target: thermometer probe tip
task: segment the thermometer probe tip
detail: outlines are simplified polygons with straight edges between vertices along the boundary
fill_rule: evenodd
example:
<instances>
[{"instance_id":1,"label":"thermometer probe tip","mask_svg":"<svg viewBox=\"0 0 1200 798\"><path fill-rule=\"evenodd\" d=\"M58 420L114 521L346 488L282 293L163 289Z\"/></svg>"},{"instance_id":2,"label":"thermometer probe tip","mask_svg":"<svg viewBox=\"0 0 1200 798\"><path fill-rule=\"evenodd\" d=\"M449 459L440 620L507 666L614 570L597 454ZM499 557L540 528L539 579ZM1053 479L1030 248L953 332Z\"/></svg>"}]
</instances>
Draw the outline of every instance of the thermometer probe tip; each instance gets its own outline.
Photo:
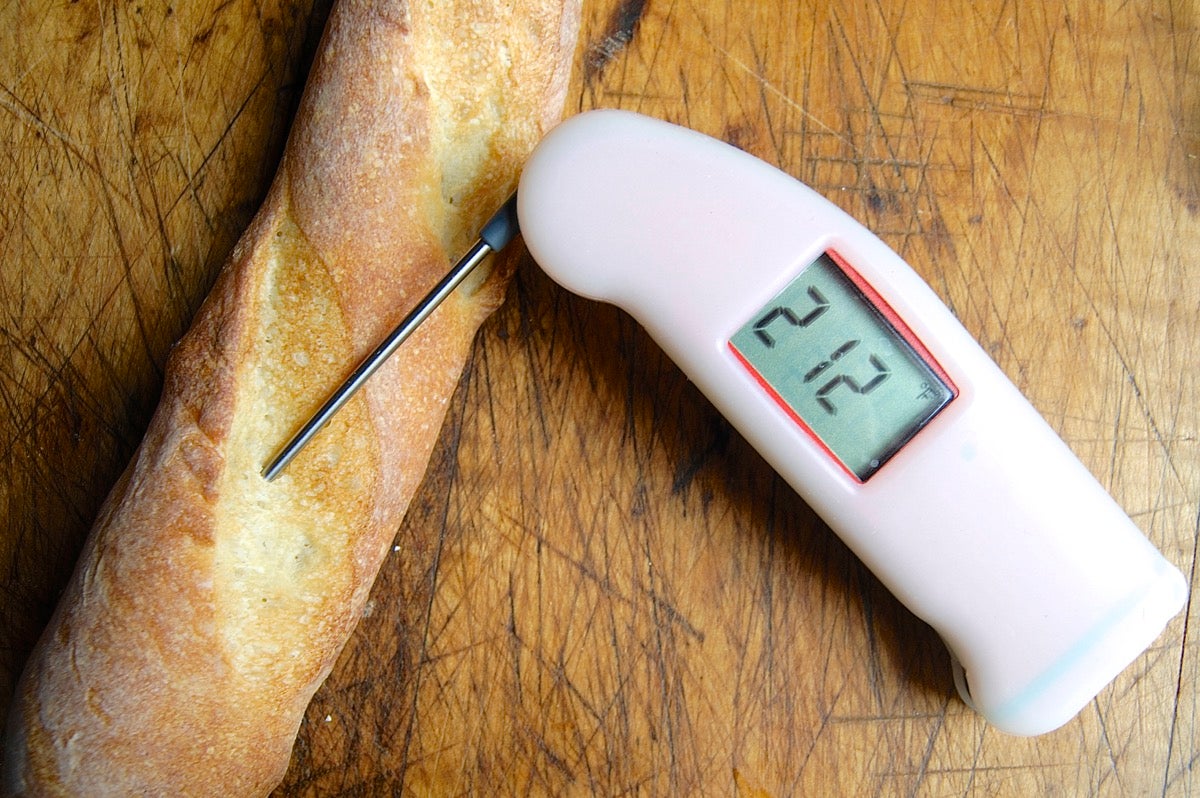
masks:
<instances>
[{"instance_id":1,"label":"thermometer probe tip","mask_svg":"<svg viewBox=\"0 0 1200 798\"><path fill-rule=\"evenodd\" d=\"M449 271L384 340L359 365L318 410L263 468L261 474L266 481L274 481L298 454L385 361L490 253L503 249L519 232L515 193L501 207L481 229L478 241Z\"/></svg>"}]
</instances>

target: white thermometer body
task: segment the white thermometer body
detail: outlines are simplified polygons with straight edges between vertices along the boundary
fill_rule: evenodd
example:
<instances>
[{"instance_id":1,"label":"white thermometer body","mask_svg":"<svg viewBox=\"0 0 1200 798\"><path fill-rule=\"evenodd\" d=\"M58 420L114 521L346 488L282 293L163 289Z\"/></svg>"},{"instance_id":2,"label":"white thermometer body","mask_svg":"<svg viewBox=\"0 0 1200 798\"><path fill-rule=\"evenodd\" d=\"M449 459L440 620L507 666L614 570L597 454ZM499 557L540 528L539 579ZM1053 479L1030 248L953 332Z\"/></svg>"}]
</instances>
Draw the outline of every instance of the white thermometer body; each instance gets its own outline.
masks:
<instances>
[{"instance_id":1,"label":"white thermometer body","mask_svg":"<svg viewBox=\"0 0 1200 798\"><path fill-rule=\"evenodd\" d=\"M786 174L720 141L627 111L594 111L575 117L554 130L531 156L519 185L518 210L524 239L535 260L562 286L585 297L615 303L637 319L701 390L902 602L939 632L951 651L959 689L965 700L1002 731L1026 735L1043 733L1064 724L1155 639L1185 601L1186 584L913 270L882 242L844 212Z\"/></svg>"}]
</instances>

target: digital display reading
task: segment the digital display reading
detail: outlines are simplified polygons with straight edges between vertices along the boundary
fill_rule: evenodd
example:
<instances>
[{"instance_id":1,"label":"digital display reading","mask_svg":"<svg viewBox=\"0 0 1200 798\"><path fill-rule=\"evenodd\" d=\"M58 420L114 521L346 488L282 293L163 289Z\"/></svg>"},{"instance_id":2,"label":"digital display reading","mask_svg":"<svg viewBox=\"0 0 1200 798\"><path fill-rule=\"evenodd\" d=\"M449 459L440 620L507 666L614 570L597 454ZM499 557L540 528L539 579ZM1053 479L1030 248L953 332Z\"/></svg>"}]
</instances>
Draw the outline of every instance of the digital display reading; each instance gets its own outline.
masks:
<instances>
[{"instance_id":1,"label":"digital display reading","mask_svg":"<svg viewBox=\"0 0 1200 798\"><path fill-rule=\"evenodd\" d=\"M827 253L812 263L735 333L728 344L780 405L801 422L857 479L865 481L955 397L955 392L907 339L866 296Z\"/></svg>"}]
</instances>

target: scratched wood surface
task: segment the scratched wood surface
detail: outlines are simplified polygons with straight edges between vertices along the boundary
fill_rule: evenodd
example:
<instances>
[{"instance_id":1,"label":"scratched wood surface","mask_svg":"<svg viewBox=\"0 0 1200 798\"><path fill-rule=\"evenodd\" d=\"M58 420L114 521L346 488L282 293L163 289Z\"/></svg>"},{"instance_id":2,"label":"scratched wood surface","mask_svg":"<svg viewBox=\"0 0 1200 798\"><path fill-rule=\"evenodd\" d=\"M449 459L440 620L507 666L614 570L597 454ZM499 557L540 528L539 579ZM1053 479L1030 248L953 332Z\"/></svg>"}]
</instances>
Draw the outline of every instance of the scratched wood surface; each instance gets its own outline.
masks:
<instances>
[{"instance_id":1,"label":"scratched wood surface","mask_svg":"<svg viewBox=\"0 0 1200 798\"><path fill-rule=\"evenodd\" d=\"M1196 795L1198 647L1188 634L1191 606L1153 647L1065 729L1031 741L994 732L954 696L945 653L934 633L901 608L625 315L566 295L523 258L508 302L482 332L428 474L356 635L308 713L281 795L449 794L844 795ZM595 0L588 4L569 111L607 105L638 110L716 134L791 172L871 226L922 274L1173 563L1193 573L1200 511L1200 36L1194 2L795 3L790 0ZM69 571L97 506L134 448L156 400L162 366L269 181L328 3L279 0L127 4L12 1L0 5L0 441L6 468L0 491L0 708ZM404 546L436 530L434 548Z\"/></svg>"}]
</instances>

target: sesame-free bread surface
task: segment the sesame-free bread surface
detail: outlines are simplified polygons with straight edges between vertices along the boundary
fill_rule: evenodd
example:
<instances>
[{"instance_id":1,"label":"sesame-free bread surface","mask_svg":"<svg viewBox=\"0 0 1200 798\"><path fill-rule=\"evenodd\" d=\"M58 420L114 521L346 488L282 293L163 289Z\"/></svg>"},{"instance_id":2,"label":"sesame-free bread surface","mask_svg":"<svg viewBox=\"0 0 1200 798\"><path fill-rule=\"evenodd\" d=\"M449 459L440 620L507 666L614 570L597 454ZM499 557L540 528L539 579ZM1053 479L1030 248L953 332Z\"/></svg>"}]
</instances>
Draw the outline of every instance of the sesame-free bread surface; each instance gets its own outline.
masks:
<instances>
[{"instance_id":1,"label":"sesame-free bread surface","mask_svg":"<svg viewBox=\"0 0 1200 798\"><path fill-rule=\"evenodd\" d=\"M524 157L561 114L578 20L577 0L512 0L418 3L342 0L331 13L275 182L190 329L170 357L159 407L130 466L105 502L58 607L23 673L6 727L3 790L14 795L260 795L281 780L305 708L354 628L382 560L422 476L477 328L502 299L506 275L487 271L452 295L274 483L259 476L264 462L345 375L439 278L513 188Z\"/></svg>"}]
</instances>

